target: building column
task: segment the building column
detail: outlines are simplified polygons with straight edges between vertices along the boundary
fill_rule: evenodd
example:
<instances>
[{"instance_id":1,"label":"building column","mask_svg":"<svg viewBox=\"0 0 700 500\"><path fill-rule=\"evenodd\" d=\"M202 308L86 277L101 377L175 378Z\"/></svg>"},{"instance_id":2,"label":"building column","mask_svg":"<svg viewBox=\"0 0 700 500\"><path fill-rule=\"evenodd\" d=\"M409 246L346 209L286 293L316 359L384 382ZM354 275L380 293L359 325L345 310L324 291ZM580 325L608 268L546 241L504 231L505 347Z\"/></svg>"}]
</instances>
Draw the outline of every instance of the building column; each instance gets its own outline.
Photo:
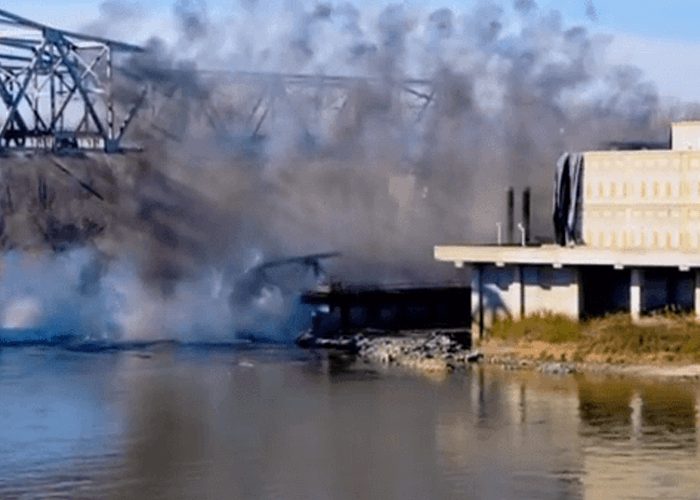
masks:
<instances>
[{"instance_id":1,"label":"building column","mask_svg":"<svg viewBox=\"0 0 700 500\"><path fill-rule=\"evenodd\" d=\"M524 314L524 288L522 266L515 266L512 268L513 276L512 289L510 292L514 298L511 313L512 319L517 321L523 318Z\"/></svg>"},{"instance_id":2,"label":"building column","mask_svg":"<svg viewBox=\"0 0 700 500\"><path fill-rule=\"evenodd\" d=\"M573 268L574 284L576 291L577 298L576 301L576 314L574 315L575 319L579 321L583 318L584 312L584 292L582 282L582 269L578 267Z\"/></svg>"},{"instance_id":3,"label":"building column","mask_svg":"<svg viewBox=\"0 0 700 500\"><path fill-rule=\"evenodd\" d=\"M471 281L472 285L472 303L474 300L474 292L476 292L476 318L472 318L472 324L476 323L479 340L483 340L485 333L485 322L484 299L484 265L476 265L472 268L473 272ZM471 311L474 311L473 306Z\"/></svg>"},{"instance_id":4,"label":"building column","mask_svg":"<svg viewBox=\"0 0 700 500\"><path fill-rule=\"evenodd\" d=\"M631 270L630 293L630 313L632 321L636 322L641 319L642 305L642 294L643 270L635 268Z\"/></svg>"},{"instance_id":5,"label":"building column","mask_svg":"<svg viewBox=\"0 0 700 500\"><path fill-rule=\"evenodd\" d=\"M526 290L525 273L525 269L522 265L518 267L518 278L520 285L520 298L519 302L520 306L520 319L524 319L526 316Z\"/></svg>"},{"instance_id":6,"label":"building column","mask_svg":"<svg viewBox=\"0 0 700 500\"><path fill-rule=\"evenodd\" d=\"M695 269L694 273L695 273L694 299L694 305L695 315L696 321L700 321L700 269Z\"/></svg>"}]
</instances>

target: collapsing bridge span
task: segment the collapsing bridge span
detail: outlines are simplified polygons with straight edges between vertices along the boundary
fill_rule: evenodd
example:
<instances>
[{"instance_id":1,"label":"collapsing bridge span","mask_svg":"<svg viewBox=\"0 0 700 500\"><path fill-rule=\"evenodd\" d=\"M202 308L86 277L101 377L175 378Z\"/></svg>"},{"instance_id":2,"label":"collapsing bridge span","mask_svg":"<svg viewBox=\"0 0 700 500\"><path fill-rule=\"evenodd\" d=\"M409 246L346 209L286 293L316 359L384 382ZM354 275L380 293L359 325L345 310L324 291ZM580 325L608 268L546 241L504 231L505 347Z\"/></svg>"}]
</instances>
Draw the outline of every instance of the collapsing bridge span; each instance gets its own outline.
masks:
<instances>
[{"instance_id":1,"label":"collapsing bridge span","mask_svg":"<svg viewBox=\"0 0 700 500\"><path fill-rule=\"evenodd\" d=\"M119 56L145 53L144 49L135 45L49 27L0 9L0 153L25 152L75 153L84 152L120 153L130 149L124 145L125 135L148 97L150 113L139 118L147 127L170 138L179 138L177 131L187 120L180 108L174 117L160 119L163 104L177 99L177 91L190 80L179 76L179 70L163 69L170 77L154 81L134 70L127 61L119 61ZM277 108L288 110L313 109L314 117L295 111L301 128L311 137L326 121L344 109L354 89L364 85L391 89L390 101L397 103L408 122L418 123L436 98L435 83L429 80L407 79L388 83L375 78L231 71L197 71L198 80L220 93L226 108L232 106L244 111L233 116L222 116L213 104L203 102L195 109L206 117L209 126L228 138L245 138L252 142L268 134L266 128ZM128 90L117 95L116 88Z\"/></svg>"}]
</instances>

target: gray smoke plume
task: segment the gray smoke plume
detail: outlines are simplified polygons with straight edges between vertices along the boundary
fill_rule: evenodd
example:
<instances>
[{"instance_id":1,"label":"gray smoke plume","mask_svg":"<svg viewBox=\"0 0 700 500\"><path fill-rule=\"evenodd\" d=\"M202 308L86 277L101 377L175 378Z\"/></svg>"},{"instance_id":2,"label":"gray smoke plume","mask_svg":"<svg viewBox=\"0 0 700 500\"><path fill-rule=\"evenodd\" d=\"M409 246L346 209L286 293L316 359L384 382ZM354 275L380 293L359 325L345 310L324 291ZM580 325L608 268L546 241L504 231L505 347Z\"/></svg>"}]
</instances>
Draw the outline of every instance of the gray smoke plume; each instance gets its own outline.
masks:
<instances>
[{"instance_id":1,"label":"gray smoke plume","mask_svg":"<svg viewBox=\"0 0 700 500\"><path fill-rule=\"evenodd\" d=\"M595 5L593 1L594 0L586 0L586 14L589 19L593 21L597 21L598 19L598 13Z\"/></svg>"},{"instance_id":2,"label":"gray smoke plume","mask_svg":"<svg viewBox=\"0 0 700 500\"><path fill-rule=\"evenodd\" d=\"M104 37L110 37L116 39L128 38L133 36L134 32L134 26L139 24L145 17L147 10L143 4L138 0L105 0L100 4L99 13L99 18L88 24L84 28L85 32Z\"/></svg>"},{"instance_id":3,"label":"gray smoke plume","mask_svg":"<svg viewBox=\"0 0 700 500\"><path fill-rule=\"evenodd\" d=\"M508 186L533 188L534 235L549 238L552 167L561 151L597 148L612 140L663 140L669 115L662 108L654 86L635 68L607 66L603 60L607 40L579 26L567 26L559 12L539 8L534 0L516 0L511 4L482 1L470 11L443 9L428 12L390 5L377 12L347 3L289 4L270 21L270 4L249 1L231 17L214 17L203 1L177 0L173 14L180 35L172 44L153 37L146 45L149 52L122 62L116 94L127 103L146 85L150 88L147 108L136 123L129 139L145 148L143 153L104 158L61 159L65 172L42 158L3 161L2 242L5 248L62 250L77 245L92 245L106 264L126 257L135 262L141 278L159 298L177 295L180 284L196 281L214 269L232 286L256 264L273 257L337 250L345 255L330 269L335 277L349 281L410 282L452 278L450 268L432 263L432 246L441 243L484 242L494 240L496 223L504 220L504 192ZM290 85L274 73L346 75L340 84ZM118 22L119 10L109 1L102 10L109 23ZM273 72L264 78L246 77L250 71ZM90 186L98 197L74 179ZM103 26L105 18L90 26Z\"/></svg>"}]
</instances>

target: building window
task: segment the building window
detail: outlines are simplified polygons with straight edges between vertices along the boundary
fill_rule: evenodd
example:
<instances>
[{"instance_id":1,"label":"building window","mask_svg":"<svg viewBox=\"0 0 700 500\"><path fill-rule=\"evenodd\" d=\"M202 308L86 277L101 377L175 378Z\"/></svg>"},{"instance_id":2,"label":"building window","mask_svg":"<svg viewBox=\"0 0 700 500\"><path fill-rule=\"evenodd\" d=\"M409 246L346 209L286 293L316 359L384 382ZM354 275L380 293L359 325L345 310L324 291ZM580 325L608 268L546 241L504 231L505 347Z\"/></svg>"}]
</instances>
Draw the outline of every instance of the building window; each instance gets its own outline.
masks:
<instances>
[{"instance_id":1,"label":"building window","mask_svg":"<svg viewBox=\"0 0 700 500\"><path fill-rule=\"evenodd\" d=\"M667 182L666 185L666 196L670 198L672 195L672 187L670 182Z\"/></svg>"},{"instance_id":2,"label":"building window","mask_svg":"<svg viewBox=\"0 0 700 500\"><path fill-rule=\"evenodd\" d=\"M614 182L610 184L610 197L613 197L613 199L616 195L616 185Z\"/></svg>"},{"instance_id":3,"label":"building window","mask_svg":"<svg viewBox=\"0 0 700 500\"><path fill-rule=\"evenodd\" d=\"M652 247L654 248L658 248L659 242L658 232L654 231L653 236L653 242Z\"/></svg>"},{"instance_id":4,"label":"building window","mask_svg":"<svg viewBox=\"0 0 700 500\"><path fill-rule=\"evenodd\" d=\"M602 182L600 182L598 186L598 195L600 198L604 197L604 187Z\"/></svg>"},{"instance_id":5,"label":"building window","mask_svg":"<svg viewBox=\"0 0 700 500\"><path fill-rule=\"evenodd\" d=\"M641 196L642 198L646 198L647 193L647 189L646 182L642 182L641 185ZM699 193L700 191L700 183L699 185Z\"/></svg>"},{"instance_id":6,"label":"building window","mask_svg":"<svg viewBox=\"0 0 700 500\"><path fill-rule=\"evenodd\" d=\"M655 181L653 185L653 195L654 197L658 197L659 195L659 183Z\"/></svg>"}]
</instances>

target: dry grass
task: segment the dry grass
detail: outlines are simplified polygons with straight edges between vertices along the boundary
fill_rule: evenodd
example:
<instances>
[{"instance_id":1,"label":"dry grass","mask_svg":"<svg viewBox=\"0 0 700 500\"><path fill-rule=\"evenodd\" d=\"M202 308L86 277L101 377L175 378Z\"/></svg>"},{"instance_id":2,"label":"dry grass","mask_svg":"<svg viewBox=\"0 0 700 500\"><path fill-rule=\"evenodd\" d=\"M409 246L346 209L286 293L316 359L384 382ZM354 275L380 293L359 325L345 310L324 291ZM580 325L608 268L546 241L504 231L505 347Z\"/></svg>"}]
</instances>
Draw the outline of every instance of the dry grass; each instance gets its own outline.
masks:
<instances>
[{"instance_id":1,"label":"dry grass","mask_svg":"<svg viewBox=\"0 0 700 500\"><path fill-rule=\"evenodd\" d=\"M583 339L583 325L564 316L548 313L543 313L515 321L510 319L497 322L493 325L491 336L495 338L508 341L539 341L556 344L579 342Z\"/></svg>"},{"instance_id":2,"label":"dry grass","mask_svg":"<svg viewBox=\"0 0 700 500\"><path fill-rule=\"evenodd\" d=\"M632 323L628 315L623 314L582 322L577 322L563 316L551 314L541 314L518 321L504 320L495 323L492 332L492 338L512 344L524 345L541 342L551 345L553 351L559 351L567 344L567 358L583 361L603 361L621 363L642 362L700 362L700 325L690 317L670 314L649 318L638 324Z\"/></svg>"},{"instance_id":3,"label":"dry grass","mask_svg":"<svg viewBox=\"0 0 700 500\"><path fill-rule=\"evenodd\" d=\"M587 341L580 347L583 355L592 354L601 354L614 356L623 355L669 361L681 360L700 361L700 326L688 317L669 314L648 320L640 324L633 324L627 315L619 315L592 321L587 324Z\"/></svg>"}]
</instances>

